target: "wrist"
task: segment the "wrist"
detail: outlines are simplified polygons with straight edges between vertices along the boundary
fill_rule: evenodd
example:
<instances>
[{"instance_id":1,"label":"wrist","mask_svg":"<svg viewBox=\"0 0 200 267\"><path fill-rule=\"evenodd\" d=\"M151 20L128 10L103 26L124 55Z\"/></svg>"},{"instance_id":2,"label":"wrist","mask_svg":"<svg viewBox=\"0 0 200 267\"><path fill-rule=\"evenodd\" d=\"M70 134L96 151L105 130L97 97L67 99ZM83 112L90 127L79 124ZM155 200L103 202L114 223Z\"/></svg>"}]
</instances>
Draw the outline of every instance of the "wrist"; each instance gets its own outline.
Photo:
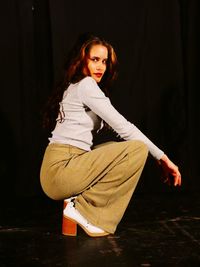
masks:
<instances>
[{"instance_id":1,"label":"wrist","mask_svg":"<svg viewBox=\"0 0 200 267\"><path fill-rule=\"evenodd\" d=\"M160 160L162 161L166 161L164 162L168 161L168 158L166 154L164 154L161 158Z\"/></svg>"}]
</instances>

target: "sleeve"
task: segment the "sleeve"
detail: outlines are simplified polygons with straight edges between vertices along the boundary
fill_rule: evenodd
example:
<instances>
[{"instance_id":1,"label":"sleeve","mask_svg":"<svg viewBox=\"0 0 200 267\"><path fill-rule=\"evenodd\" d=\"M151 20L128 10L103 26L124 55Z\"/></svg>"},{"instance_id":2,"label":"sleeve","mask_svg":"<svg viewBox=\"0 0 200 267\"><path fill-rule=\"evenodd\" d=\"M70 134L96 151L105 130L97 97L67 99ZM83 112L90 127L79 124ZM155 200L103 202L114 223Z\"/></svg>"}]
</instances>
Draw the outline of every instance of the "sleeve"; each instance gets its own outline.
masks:
<instances>
[{"instance_id":1,"label":"sleeve","mask_svg":"<svg viewBox=\"0 0 200 267\"><path fill-rule=\"evenodd\" d=\"M83 104L87 106L96 114L112 127L112 128L122 139L127 140L140 140L146 144L152 156L159 160L162 156L165 153L156 146L132 123L128 121L115 109L111 103L109 98L105 96L105 95L99 87L94 79L90 77L86 77L80 82L78 90L79 97Z\"/></svg>"}]
</instances>

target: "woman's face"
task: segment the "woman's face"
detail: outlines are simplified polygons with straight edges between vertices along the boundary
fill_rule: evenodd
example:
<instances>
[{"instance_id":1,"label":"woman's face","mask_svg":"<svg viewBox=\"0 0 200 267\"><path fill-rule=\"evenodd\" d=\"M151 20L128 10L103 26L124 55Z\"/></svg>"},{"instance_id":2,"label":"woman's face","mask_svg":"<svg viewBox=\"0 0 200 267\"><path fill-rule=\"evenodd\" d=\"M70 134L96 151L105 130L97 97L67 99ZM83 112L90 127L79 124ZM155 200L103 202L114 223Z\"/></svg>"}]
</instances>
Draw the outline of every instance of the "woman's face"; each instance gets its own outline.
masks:
<instances>
[{"instance_id":1,"label":"woman's face","mask_svg":"<svg viewBox=\"0 0 200 267\"><path fill-rule=\"evenodd\" d=\"M87 74L88 74L98 83L100 82L106 70L107 64L108 55L108 51L106 47L102 45L95 45L91 47L87 60L87 72L84 68L84 73Z\"/></svg>"}]
</instances>

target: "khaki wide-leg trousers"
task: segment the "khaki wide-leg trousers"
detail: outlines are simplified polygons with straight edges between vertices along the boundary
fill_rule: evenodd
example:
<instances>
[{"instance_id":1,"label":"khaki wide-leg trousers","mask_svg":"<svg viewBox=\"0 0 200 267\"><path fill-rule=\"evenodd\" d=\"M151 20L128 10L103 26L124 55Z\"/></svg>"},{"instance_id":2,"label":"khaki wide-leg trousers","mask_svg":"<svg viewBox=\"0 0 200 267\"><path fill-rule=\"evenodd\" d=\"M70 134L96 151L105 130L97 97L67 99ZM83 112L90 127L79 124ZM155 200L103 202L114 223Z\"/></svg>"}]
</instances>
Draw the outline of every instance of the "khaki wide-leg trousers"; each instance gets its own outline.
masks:
<instances>
[{"instance_id":1,"label":"khaki wide-leg trousers","mask_svg":"<svg viewBox=\"0 0 200 267\"><path fill-rule=\"evenodd\" d=\"M88 221L110 233L114 233L118 224L122 218L137 184L147 158L148 151L146 145L139 141L125 141L121 142L115 142L107 143L98 146L89 152L70 145L56 144L54 143L47 146L44 156L41 168L41 185L45 193L51 198L57 200L61 200L73 196L77 196L75 203L76 208Z\"/></svg>"}]
</instances>

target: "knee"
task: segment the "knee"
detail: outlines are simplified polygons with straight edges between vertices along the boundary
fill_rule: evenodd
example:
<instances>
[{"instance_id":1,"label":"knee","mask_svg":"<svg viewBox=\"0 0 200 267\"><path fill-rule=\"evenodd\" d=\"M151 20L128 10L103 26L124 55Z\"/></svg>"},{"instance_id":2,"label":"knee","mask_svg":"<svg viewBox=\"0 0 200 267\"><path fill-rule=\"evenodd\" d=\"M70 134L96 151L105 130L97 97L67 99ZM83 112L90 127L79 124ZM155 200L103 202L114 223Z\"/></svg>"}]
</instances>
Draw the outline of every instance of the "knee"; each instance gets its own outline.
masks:
<instances>
[{"instance_id":1,"label":"knee","mask_svg":"<svg viewBox=\"0 0 200 267\"><path fill-rule=\"evenodd\" d=\"M143 152L145 156L146 155L147 157L148 152L148 148L146 144L144 142L140 141L136 141L138 144L139 148L142 154Z\"/></svg>"},{"instance_id":2,"label":"knee","mask_svg":"<svg viewBox=\"0 0 200 267\"><path fill-rule=\"evenodd\" d=\"M141 143L140 146L141 153L143 157L143 158L145 162L148 156L148 152L149 152L148 148L146 144L142 142L139 143Z\"/></svg>"},{"instance_id":3,"label":"knee","mask_svg":"<svg viewBox=\"0 0 200 267\"><path fill-rule=\"evenodd\" d=\"M130 177L131 176L136 173L141 174L142 171L146 162L148 155L148 150L147 146L143 142L136 140L133 141L129 141L128 146L129 147L128 150L128 166L127 171L129 174L131 173ZM133 177L135 177L134 175Z\"/></svg>"},{"instance_id":4,"label":"knee","mask_svg":"<svg viewBox=\"0 0 200 267\"><path fill-rule=\"evenodd\" d=\"M133 140L135 141L129 141L131 142L131 146L132 148L130 149L140 156L140 158L144 160L144 162L147 158L149 150L148 149L147 145L143 142L138 140Z\"/></svg>"}]
</instances>

